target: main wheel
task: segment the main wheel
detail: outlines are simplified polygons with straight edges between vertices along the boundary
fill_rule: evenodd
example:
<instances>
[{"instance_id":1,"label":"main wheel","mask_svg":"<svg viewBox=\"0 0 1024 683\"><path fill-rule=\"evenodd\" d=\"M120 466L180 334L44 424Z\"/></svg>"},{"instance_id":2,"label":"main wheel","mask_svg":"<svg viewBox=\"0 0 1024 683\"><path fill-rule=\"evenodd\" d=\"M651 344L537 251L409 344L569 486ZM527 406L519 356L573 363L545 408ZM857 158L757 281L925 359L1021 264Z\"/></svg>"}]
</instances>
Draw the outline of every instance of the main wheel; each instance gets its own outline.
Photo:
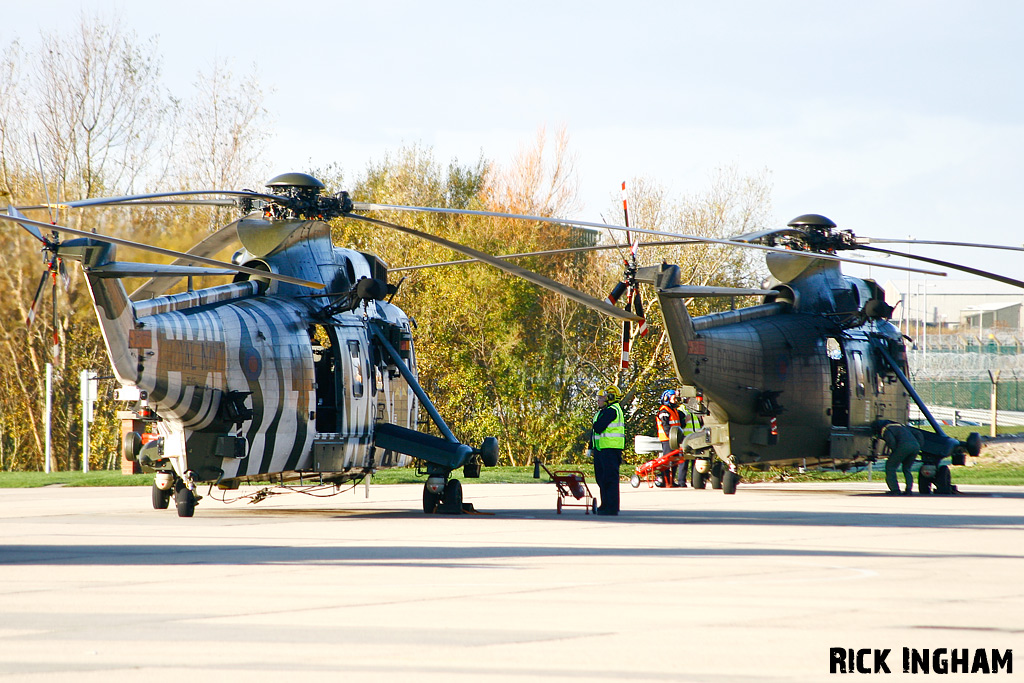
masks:
<instances>
[{"instance_id":1,"label":"main wheel","mask_svg":"<svg viewBox=\"0 0 1024 683\"><path fill-rule=\"evenodd\" d=\"M168 508L171 495L171 489L163 490L154 485L152 487L152 504L154 509L162 510Z\"/></svg>"},{"instance_id":2,"label":"main wheel","mask_svg":"<svg viewBox=\"0 0 1024 683\"><path fill-rule=\"evenodd\" d=\"M730 470L726 470L724 473L722 485L723 493L730 495L735 494L739 480L739 476L737 472Z\"/></svg>"},{"instance_id":3,"label":"main wheel","mask_svg":"<svg viewBox=\"0 0 1024 683\"><path fill-rule=\"evenodd\" d=\"M928 495L932 493L932 487L934 480L932 477L926 477L920 469L918 474L918 487L920 495Z\"/></svg>"},{"instance_id":4,"label":"main wheel","mask_svg":"<svg viewBox=\"0 0 1024 683\"><path fill-rule=\"evenodd\" d=\"M456 479L450 479L446 484L442 496L442 506L443 511L449 514L458 514L462 512L463 494L461 482Z\"/></svg>"},{"instance_id":5,"label":"main wheel","mask_svg":"<svg viewBox=\"0 0 1024 683\"><path fill-rule=\"evenodd\" d=\"M712 489L718 490L722 488L723 484L722 479L723 465L721 461L717 460L712 465L710 476L710 481Z\"/></svg>"},{"instance_id":6,"label":"main wheel","mask_svg":"<svg viewBox=\"0 0 1024 683\"><path fill-rule=\"evenodd\" d=\"M435 493L431 492L425 483L423 493L423 509L424 513L429 514L435 513L442 500L442 495L439 493Z\"/></svg>"},{"instance_id":7,"label":"main wheel","mask_svg":"<svg viewBox=\"0 0 1024 683\"><path fill-rule=\"evenodd\" d=\"M175 501L177 512L179 517L193 517L197 501L194 494L190 489L184 487L179 489L175 493Z\"/></svg>"},{"instance_id":8,"label":"main wheel","mask_svg":"<svg viewBox=\"0 0 1024 683\"><path fill-rule=\"evenodd\" d=\"M638 474L634 473L630 479L630 485L634 488L638 488L641 482L640 478Z\"/></svg>"}]
</instances>

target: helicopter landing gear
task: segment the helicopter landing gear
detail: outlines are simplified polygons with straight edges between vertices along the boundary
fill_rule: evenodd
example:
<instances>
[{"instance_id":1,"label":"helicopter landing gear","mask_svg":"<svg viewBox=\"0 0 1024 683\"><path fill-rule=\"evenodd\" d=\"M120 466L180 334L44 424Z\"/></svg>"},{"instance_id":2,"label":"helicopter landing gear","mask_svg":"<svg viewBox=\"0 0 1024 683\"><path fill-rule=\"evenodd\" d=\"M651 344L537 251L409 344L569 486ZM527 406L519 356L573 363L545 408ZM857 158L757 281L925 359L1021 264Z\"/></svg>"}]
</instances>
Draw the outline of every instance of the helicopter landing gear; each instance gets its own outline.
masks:
<instances>
[{"instance_id":1,"label":"helicopter landing gear","mask_svg":"<svg viewBox=\"0 0 1024 683\"><path fill-rule=\"evenodd\" d=\"M153 508L158 510L167 509L169 505L170 498L174 489L174 484L175 478L173 472L160 471L156 473L152 487L152 502Z\"/></svg>"},{"instance_id":2,"label":"helicopter landing gear","mask_svg":"<svg viewBox=\"0 0 1024 683\"><path fill-rule=\"evenodd\" d=\"M175 492L175 501L177 512L179 517L192 517L197 503L196 497L192 491L186 487L182 487Z\"/></svg>"},{"instance_id":3,"label":"helicopter landing gear","mask_svg":"<svg viewBox=\"0 0 1024 683\"><path fill-rule=\"evenodd\" d=\"M173 486L176 509L179 517L193 517L196 506L201 497L197 496L194 491L195 484L192 479L192 471L185 472L184 478L176 478Z\"/></svg>"},{"instance_id":4,"label":"helicopter landing gear","mask_svg":"<svg viewBox=\"0 0 1024 683\"><path fill-rule=\"evenodd\" d=\"M152 487L152 504L154 509L161 510L168 508L171 495L171 489L162 490L155 483Z\"/></svg>"},{"instance_id":5,"label":"helicopter landing gear","mask_svg":"<svg viewBox=\"0 0 1024 683\"><path fill-rule=\"evenodd\" d=\"M740 478L738 473L731 469L726 469L723 475L722 484L723 493L730 495L735 494L738 483Z\"/></svg>"},{"instance_id":6,"label":"helicopter landing gear","mask_svg":"<svg viewBox=\"0 0 1024 683\"><path fill-rule=\"evenodd\" d=\"M423 497L423 509L425 514L460 514L463 510L463 495L461 482L456 479L451 479L442 484L433 480L441 478L430 477L424 486Z\"/></svg>"},{"instance_id":7,"label":"helicopter landing gear","mask_svg":"<svg viewBox=\"0 0 1024 683\"><path fill-rule=\"evenodd\" d=\"M918 473L918 488L921 495L930 495L933 491L937 495L950 495L956 492L956 487L951 484L951 472L949 466L942 465L937 467L933 467L934 474L929 477L926 473L927 468L923 466Z\"/></svg>"},{"instance_id":8,"label":"helicopter landing gear","mask_svg":"<svg viewBox=\"0 0 1024 683\"><path fill-rule=\"evenodd\" d=\"M723 488L723 483L722 478L725 467L721 460L715 460L710 471L710 482L712 489L719 490Z\"/></svg>"}]
</instances>

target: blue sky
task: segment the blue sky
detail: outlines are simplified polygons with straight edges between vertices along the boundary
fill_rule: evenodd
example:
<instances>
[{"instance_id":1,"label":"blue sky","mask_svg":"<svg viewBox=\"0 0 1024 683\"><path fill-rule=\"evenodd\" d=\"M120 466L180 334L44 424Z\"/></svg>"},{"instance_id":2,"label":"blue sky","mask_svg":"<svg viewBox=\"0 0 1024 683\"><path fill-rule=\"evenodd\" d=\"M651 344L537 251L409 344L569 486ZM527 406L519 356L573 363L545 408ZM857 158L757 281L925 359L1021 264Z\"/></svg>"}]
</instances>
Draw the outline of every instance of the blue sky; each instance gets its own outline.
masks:
<instances>
[{"instance_id":1,"label":"blue sky","mask_svg":"<svg viewBox=\"0 0 1024 683\"><path fill-rule=\"evenodd\" d=\"M1022 86L1024 3L1005 1L869 1L854 3L778 1L654 2L348 2L142 2L41 0L5 8L0 37L5 45L15 35L28 44L44 29L68 30L83 11L119 12L124 23L143 37L157 36L167 85L180 94L217 59L228 59L236 75L256 67L275 131L267 156L280 171L338 164L351 175L405 143L432 145L439 160L476 161L482 150L490 159L507 160L542 127L566 126L577 154L585 219L599 220L625 178L646 175L678 194L701 191L716 168L730 165L748 173L768 169L773 183L773 210L777 226L802 213L821 213L861 235L976 241L1020 245L1024 146L1024 90ZM1021 255L946 248L919 251L1024 278ZM871 273L883 281L892 271Z\"/></svg>"}]
</instances>

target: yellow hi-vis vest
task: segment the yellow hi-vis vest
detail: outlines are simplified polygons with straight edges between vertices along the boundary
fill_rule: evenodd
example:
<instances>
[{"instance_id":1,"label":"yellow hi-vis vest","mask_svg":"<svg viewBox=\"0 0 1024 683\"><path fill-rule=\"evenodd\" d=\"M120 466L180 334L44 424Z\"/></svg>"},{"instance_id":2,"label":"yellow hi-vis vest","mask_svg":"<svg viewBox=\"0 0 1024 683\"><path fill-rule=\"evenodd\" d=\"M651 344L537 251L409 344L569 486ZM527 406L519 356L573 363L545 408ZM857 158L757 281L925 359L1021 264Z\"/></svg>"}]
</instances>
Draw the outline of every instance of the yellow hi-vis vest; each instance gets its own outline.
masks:
<instances>
[{"instance_id":1,"label":"yellow hi-vis vest","mask_svg":"<svg viewBox=\"0 0 1024 683\"><path fill-rule=\"evenodd\" d=\"M624 418L621 406L617 403L614 403L609 406L615 410L616 416L602 433L594 433L593 443L596 450L611 449L624 449L625 445L625 431ZM602 411L598 411L594 417L594 423L596 423Z\"/></svg>"}]
</instances>

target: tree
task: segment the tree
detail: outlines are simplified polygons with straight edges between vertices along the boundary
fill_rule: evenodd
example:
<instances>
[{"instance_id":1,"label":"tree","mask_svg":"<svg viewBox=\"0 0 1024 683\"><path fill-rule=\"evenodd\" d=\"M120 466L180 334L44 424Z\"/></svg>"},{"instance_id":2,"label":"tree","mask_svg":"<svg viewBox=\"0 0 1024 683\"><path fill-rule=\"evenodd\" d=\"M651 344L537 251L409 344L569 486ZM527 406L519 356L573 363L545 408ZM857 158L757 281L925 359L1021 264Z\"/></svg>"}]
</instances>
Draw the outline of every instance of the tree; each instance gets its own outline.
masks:
<instances>
[{"instance_id":1,"label":"tree","mask_svg":"<svg viewBox=\"0 0 1024 683\"><path fill-rule=\"evenodd\" d=\"M672 201L662 186L649 179L633 179L628 182L630 224L636 227L721 239L764 228L770 221L770 201L771 189L767 172L743 175L734 166L715 171L707 189ZM653 434L653 418L661 392L677 385L669 348L658 327L660 309L653 292L645 286L644 297L647 318L655 332L647 338L637 338L632 352L633 366L622 378L624 385L633 390L635 399L627 410L627 431L632 434ZM766 273L755 250L704 243L640 250L639 265L667 262L680 266L684 284L747 287L759 286ZM692 315L701 315L753 302L714 298L698 299L686 302ZM604 255L608 271L620 277L622 269L620 257ZM607 330L608 339L613 338L613 330Z\"/></svg>"},{"instance_id":2,"label":"tree","mask_svg":"<svg viewBox=\"0 0 1024 683\"><path fill-rule=\"evenodd\" d=\"M171 179L191 184L199 167L210 182L235 184L246 169L258 174L260 142L266 135L259 95L241 97L242 88L221 64L199 79L196 96L185 107L195 124L187 130L180 128L182 119L169 116L175 100L163 88L155 39L143 40L115 20L107 22L98 17L83 17L76 31L68 35L46 33L37 47L26 51L17 41L5 46L0 62L0 191L10 203L25 205L110 194L128 194L143 184L159 185ZM51 321L47 305L30 330L24 324L40 278L39 243L11 223L0 227L11 239L5 240L7 268L0 269L0 286L7 294L0 303L0 347L10 360L0 366L0 468L41 469L43 460L43 416L45 363L52 362L56 371L53 432L57 468L78 467L81 442L78 377L81 370L106 368L109 364L80 269L71 266L69 290L58 287L56 334L60 340L60 356L50 358ZM93 209L86 213L52 215L72 227L95 227L108 234L158 242L163 246L185 250L220 222L215 210L178 211L163 209ZM100 400L91 434L95 466L114 466L119 449L113 402ZM194 151L197 155L162 153L158 164L156 150ZM177 146L173 142L187 137L190 144ZM46 212L31 217L48 220ZM50 303L48 285L43 302Z\"/></svg>"},{"instance_id":3,"label":"tree","mask_svg":"<svg viewBox=\"0 0 1024 683\"><path fill-rule=\"evenodd\" d=\"M39 124L39 139L51 181L64 188L66 196L93 197L113 189L130 192L141 175L151 168L150 164L167 111L167 102L159 82L160 68L155 39L141 41L135 33L124 29L116 22L107 23L97 16L82 18L75 36L45 33L34 63L33 79L37 96L33 102Z\"/></svg>"}]
</instances>

